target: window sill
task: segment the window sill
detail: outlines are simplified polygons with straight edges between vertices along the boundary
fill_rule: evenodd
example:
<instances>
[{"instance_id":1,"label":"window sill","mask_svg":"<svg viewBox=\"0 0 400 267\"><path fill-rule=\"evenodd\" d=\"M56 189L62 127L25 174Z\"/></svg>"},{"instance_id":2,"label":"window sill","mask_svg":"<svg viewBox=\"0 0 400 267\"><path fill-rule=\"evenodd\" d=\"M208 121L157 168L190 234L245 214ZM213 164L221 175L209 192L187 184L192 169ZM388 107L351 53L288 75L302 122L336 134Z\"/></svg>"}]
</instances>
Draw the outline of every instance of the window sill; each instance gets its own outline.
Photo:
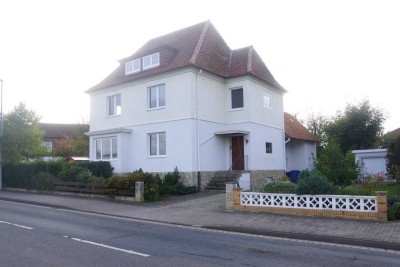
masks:
<instances>
[{"instance_id":1,"label":"window sill","mask_svg":"<svg viewBox=\"0 0 400 267\"><path fill-rule=\"evenodd\" d=\"M165 106L161 106L163 107L149 108L148 107L147 111L151 111L164 109L167 107Z\"/></svg>"},{"instance_id":2,"label":"window sill","mask_svg":"<svg viewBox=\"0 0 400 267\"><path fill-rule=\"evenodd\" d=\"M240 111L244 110L244 107L240 108L237 108L228 110L231 112L236 111Z\"/></svg>"},{"instance_id":3,"label":"window sill","mask_svg":"<svg viewBox=\"0 0 400 267\"><path fill-rule=\"evenodd\" d=\"M154 158L166 158L166 155L157 155L151 156L149 155L148 157L149 159Z\"/></svg>"},{"instance_id":4,"label":"window sill","mask_svg":"<svg viewBox=\"0 0 400 267\"><path fill-rule=\"evenodd\" d=\"M107 118L112 118L121 116L121 114L117 114L119 115L107 115Z\"/></svg>"}]
</instances>

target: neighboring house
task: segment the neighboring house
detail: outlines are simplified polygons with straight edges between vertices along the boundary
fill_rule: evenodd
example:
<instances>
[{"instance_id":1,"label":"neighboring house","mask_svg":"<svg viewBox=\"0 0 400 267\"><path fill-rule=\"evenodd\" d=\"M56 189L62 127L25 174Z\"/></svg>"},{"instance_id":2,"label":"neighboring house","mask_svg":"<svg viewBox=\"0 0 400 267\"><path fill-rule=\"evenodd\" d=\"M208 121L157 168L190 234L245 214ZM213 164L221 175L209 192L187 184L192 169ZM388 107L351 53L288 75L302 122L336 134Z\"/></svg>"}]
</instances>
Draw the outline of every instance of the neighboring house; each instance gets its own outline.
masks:
<instances>
[{"instance_id":1,"label":"neighboring house","mask_svg":"<svg viewBox=\"0 0 400 267\"><path fill-rule=\"evenodd\" d=\"M306 169L310 170L314 168L314 158L316 158L316 148L318 140L293 116L285 112L284 116L285 132L286 139L285 143L286 159L286 171L289 172L295 170L301 171Z\"/></svg>"},{"instance_id":2,"label":"neighboring house","mask_svg":"<svg viewBox=\"0 0 400 267\"><path fill-rule=\"evenodd\" d=\"M61 145L62 141L66 138L75 138L77 135L77 129L83 125L81 124L67 124L47 123L39 123L39 128L45 132L43 139L43 145L47 148L49 152L53 152L54 151Z\"/></svg>"},{"instance_id":3,"label":"neighboring house","mask_svg":"<svg viewBox=\"0 0 400 267\"><path fill-rule=\"evenodd\" d=\"M387 177L386 161L387 155L387 149L369 149L365 150L354 150L352 151L355 156L355 161L360 165L361 169L361 179L363 180L368 177L383 177L386 181Z\"/></svg>"},{"instance_id":4,"label":"neighboring house","mask_svg":"<svg viewBox=\"0 0 400 267\"><path fill-rule=\"evenodd\" d=\"M91 98L90 130L87 134L90 138L90 161L109 160L117 173L125 173L141 168L145 171L164 173L173 170L175 166L183 173L186 184L201 184L202 189L215 174L232 169L249 173L253 182L279 175L285 170L284 159L283 95L285 91L275 80L253 47L231 50L212 24L208 21L151 40L132 55L121 60L119 66L104 80L87 91Z\"/></svg>"}]
</instances>

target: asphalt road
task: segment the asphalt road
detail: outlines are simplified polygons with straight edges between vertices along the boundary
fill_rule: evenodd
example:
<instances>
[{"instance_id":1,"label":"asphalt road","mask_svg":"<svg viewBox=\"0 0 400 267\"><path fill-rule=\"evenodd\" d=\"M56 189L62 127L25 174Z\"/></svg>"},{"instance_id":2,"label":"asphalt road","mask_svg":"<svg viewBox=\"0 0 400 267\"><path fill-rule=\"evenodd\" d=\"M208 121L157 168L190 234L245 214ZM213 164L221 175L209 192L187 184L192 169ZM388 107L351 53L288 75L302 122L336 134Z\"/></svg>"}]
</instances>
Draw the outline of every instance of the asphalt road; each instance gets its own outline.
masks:
<instances>
[{"instance_id":1,"label":"asphalt road","mask_svg":"<svg viewBox=\"0 0 400 267\"><path fill-rule=\"evenodd\" d=\"M120 218L10 202L0 200L0 266L275 266L400 266L400 253L308 242L287 240L209 230L192 227L182 227Z\"/></svg>"}]
</instances>

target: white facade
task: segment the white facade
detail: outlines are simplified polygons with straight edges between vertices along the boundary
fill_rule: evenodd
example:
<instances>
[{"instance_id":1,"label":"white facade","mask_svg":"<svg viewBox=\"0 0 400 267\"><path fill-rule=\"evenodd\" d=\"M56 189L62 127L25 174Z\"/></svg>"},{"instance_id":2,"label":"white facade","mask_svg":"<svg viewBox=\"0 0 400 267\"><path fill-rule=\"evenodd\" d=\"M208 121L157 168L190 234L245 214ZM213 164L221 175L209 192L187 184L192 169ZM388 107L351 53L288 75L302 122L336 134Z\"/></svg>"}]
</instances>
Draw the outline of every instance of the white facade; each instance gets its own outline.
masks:
<instances>
[{"instance_id":1,"label":"white facade","mask_svg":"<svg viewBox=\"0 0 400 267\"><path fill-rule=\"evenodd\" d=\"M286 153L286 171L288 172L293 170L297 170L302 171L307 169L310 170L314 169L314 159L316 156L316 142L301 140L294 139L290 139L285 145Z\"/></svg>"},{"instance_id":2,"label":"white facade","mask_svg":"<svg viewBox=\"0 0 400 267\"><path fill-rule=\"evenodd\" d=\"M95 141L105 137L102 153L108 157L106 151L114 149L110 161L116 173L130 172L140 168L149 172L171 172L176 165L181 172L217 171L232 169L232 136L241 136L243 144L238 146L244 157L244 170L283 170L285 160L282 92L249 75L231 79L223 79L191 67L176 70L90 92L91 102L90 133L90 160L100 160L96 154L96 147L103 143ZM149 109L149 88L157 85L165 85L165 106ZM243 88L243 108L231 109L231 89ZM109 105L106 101L115 95L120 95L120 107L109 117ZM157 149L164 149L162 139L165 135L165 155L150 155L150 142L160 142ZM271 107L264 105L264 99L271 100ZM272 149L271 153L266 153L267 142ZM116 139L110 139L111 149L107 139L111 137Z\"/></svg>"}]
</instances>

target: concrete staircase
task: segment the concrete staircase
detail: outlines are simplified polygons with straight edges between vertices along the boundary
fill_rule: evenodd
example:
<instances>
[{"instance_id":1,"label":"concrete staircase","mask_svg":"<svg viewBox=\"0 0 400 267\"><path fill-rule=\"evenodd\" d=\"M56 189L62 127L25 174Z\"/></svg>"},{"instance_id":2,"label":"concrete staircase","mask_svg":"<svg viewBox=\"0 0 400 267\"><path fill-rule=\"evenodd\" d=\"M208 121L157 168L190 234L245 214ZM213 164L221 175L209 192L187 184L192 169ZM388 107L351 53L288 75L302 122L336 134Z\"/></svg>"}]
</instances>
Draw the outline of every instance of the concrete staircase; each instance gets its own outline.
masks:
<instances>
[{"instance_id":1,"label":"concrete staircase","mask_svg":"<svg viewBox=\"0 0 400 267\"><path fill-rule=\"evenodd\" d=\"M236 181L241 175L241 171L228 171L223 173L217 174L212 178L206 186L205 189L207 191L225 191L225 183L228 182L236 182Z\"/></svg>"}]
</instances>

